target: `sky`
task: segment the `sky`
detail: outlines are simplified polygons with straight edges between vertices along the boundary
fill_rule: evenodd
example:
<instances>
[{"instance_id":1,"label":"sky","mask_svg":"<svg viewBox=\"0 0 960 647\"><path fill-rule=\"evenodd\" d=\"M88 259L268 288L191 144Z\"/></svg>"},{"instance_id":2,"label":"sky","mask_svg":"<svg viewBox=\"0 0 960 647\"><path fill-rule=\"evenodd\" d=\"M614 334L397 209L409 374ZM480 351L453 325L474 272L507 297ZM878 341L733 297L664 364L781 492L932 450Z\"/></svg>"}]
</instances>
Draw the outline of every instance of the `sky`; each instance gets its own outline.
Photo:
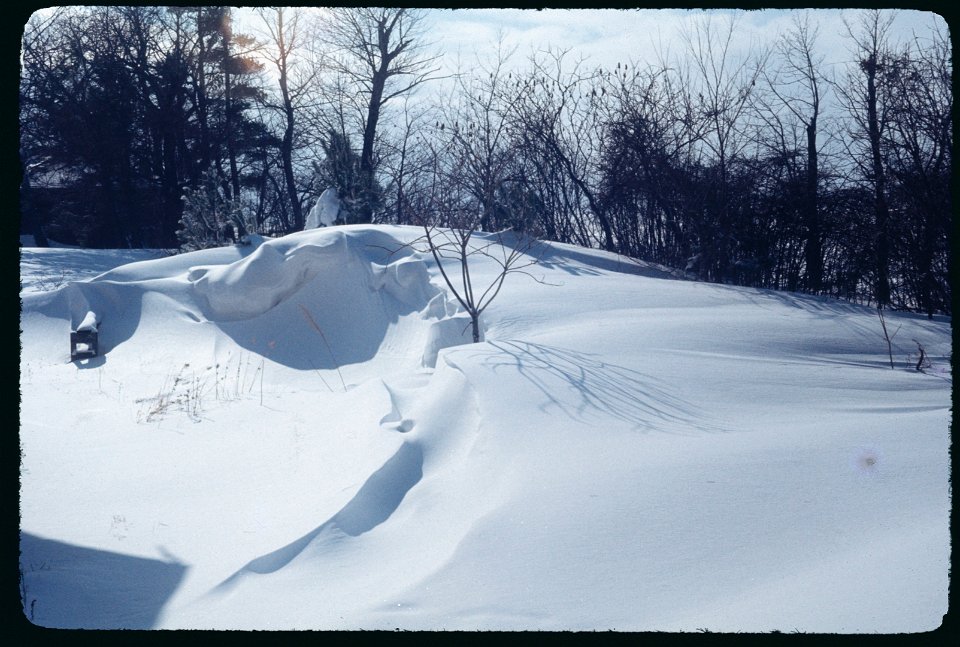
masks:
<instances>
[{"instance_id":1,"label":"sky","mask_svg":"<svg viewBox=\"0 0 960 647\"><path fill-rule=\"evenodd\" d=\"M736 15L738 41L744 46L773 44L779 34L790 28L792 18L799 10L777 9L743 10L657 9L547 9L543 10L486 8L482 9L425 9L430 44L441 57L447 72L454 72L458 64L466 70L489 59L501 34L507 49L517 47L512 62L519 66L532 52L550 47L570 49L572 56L605 66L634 61L644 64L657 62L659 55L679 56L682 52L681 30L706 14L713 14L725 21ZM820 30L818 45L828 64L837 65L850 59L843 17L854 18L857 10L814 9L809 10ZM895 10L894 39L909 40L912 34L926 34L935 23L946 28L944 18L932 11ZM242 28L262 36L262 22L246 7L235 12ZM53 10L41 9L41 13Z\"/></svg>"},{"instance_id":2,"label":"sky","mask_svg":"<svg viewBox=\"0 0 960 647\"><path fill-rule=\"evenodd\" d=\"M427 11L428 18L433 24L432 37L437 47L453 61L458 50L464 63L470 63L479 54L481 58L491 51L501 31L508 46L517 46L517 56L521 61L532 51L550 44L556 47L568 48L603 66L630 61L655 63L659 51L679 55L682 44L679 35L683 27L700 18L706 12L699 10L667 9L641 9L637 10L595 9L567 10L482 9L440 10ZM789 29L795 10L709 11L725 19L734 14L738 16L737 34L742 44L772 44L778 34ZM854 17L855 12L831 9L811 11L820 28L819 43L828 63L840 63L849 59L842 18L846 16ZM893 26L898 39L909 38L913 32L924 33L936 22L946 25L942 17L930 11L900 10Z\"/></svg>"},{"instance_id":3,"label":"sky","mask_svg":"<svg viewBox=\"0 0 960 647\"><path fill-rule=\"evenodd\" d=\"M682 32L709 15L718 20L722 29L731 18L736 23L735 58L774 46L779 35L791 29L793 19L802 11L808 11L819 29L815 52L823 57L825 77L840 80L847 62L853 60L843 19L856 21L858 10L824 9L800 10L774 9L747 10L655 9L489 9L424 9L427 52L438 56L438 77L448 79L422 86L410 99L413 104L434 102L437 96L448 96L456 73L486 67L496 56L498 38L502 37L505 51L514 51L506 66L524 69L531 54L549 48L569 50L566 64L582 60L589 70L598 65L609 69L620 63L640 66L655 65L664 59L672 63L685 56ZM923 37L935 26L947 30L944 18L932 11L896 10L891 36L894 42L911 40L915 35ZM249 7L235 11L239 30L265 40L262 20ZM823 104L828 110L832 98L828 92ZM323 9L309 7L307 11L324 13ZM267 74L272 75L273 65L266 65Z\"/></svg>"}]
</instances>

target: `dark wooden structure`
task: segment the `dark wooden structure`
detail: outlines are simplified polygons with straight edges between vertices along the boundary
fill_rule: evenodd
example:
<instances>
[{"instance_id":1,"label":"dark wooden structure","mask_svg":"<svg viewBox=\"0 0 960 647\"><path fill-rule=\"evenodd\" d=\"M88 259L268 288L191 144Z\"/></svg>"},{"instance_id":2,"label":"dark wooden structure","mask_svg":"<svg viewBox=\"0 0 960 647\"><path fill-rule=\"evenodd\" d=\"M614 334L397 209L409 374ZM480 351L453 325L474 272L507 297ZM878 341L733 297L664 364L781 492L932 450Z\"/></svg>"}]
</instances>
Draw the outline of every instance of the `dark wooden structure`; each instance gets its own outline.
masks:
<instances>
[{"instance_id":1,"label":"dark wooden structure","mask_svg":"<svg viewBox=\"0 0 960 647\"><path fill-rule=\"evenodd\" d=\"M98 333L99 324L94 313L90 312L78 328L77 330L70 333L70 348L71 360L75 360L97 356L99 352Z\"/></svg>"}]
</instances>

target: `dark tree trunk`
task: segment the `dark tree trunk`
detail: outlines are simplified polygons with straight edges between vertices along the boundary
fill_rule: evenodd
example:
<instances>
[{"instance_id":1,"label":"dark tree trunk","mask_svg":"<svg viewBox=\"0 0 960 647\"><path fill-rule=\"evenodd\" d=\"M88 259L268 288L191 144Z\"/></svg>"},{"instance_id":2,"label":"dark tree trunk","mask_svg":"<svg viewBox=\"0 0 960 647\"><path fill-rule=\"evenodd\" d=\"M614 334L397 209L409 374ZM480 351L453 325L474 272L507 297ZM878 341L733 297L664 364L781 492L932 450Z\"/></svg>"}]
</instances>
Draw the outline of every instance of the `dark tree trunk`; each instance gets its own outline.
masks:
<instances>
[{"instance_id":1,"label":"dark tree trunk","mask_svg":"<svg viewBox=\"0 0 960 647\"><path fill-rule=\"evenodd\" d=\"M205 74L206 55L204 35L200 33L198 38L199 46L197 61L197 75L195 91L195 103L200 135L199 147L200 151L200 164L199 172L202 173L209 167L211 159L211 152L208 123ZM198 25L202 24L200 16L202 9L198 9Z\"/></svg>"},{"instance_id":2,"label":"dark tree trunk","mask_svg":"<svg viewBox=\"0 0 960 647\"><path fill-rule=\"evenodd\" d=\"M232 190L232 196L235 200L240 197L240 184L236 148L236 139L235 126L233 122L233 115L234 109L232 91L232 76L228 69L224 71L225 127L225 136L230 174L230 182ZM225 67L229 62L229 52L226 56Z\"/></svg>"},{"instance_id":3,"label":"dark tree trunk","mask_svg":"<svg viewBox=\"0 0 960 647\"><path fill-rule=\"evenodd\" d=\"M381 52L380 67L374 74L372 78L372 89L364 131L360 162L360 173L364 194L368 197L371 190L375 171L373 157L373 153L376 130L379 119L385 85L388 75L390 60L387 48L388 42L381 32L380 45ZM370 199L362 199L355 217L355 222L362 223L372 223L372 205Z\"/></svg>"},{"instance_id":4,"label":"dark tree trunk","mask_svg":"<svg viewBox=\"0 0 960 647\"><path fill-rule=\"evenodd\" d=\"M285 65L281 66L279 82L281 89L285 119L285 126L280 148L286 193L290 204L293 218L293 230L298 231L304 227L304 219L294 177L292 156L293 148L294 120L294 109L289 91Z\"/></svg>"},{"instance_id":5,"label":"dark tree trunk","mask_svg":"<svg viewBox=\"0 0 960 647\"><path fill-rule=\"evenodd\" d=\"M819 293L822 289L823 259L821 226L819 216L818 179L817 124L817 119L815 115L806 127L807 144L806 202L807 236L805 251L808 290L813 293Z\"/></svg>"},{"instance_id":6,"label":"dark tree trunk","mask_svg":"<svg viewBox=\"0 0 960 647\"><path fill-rule=\"evenodd\" d=\"M889 212L886 196L885 174L882 157L880 128L877 110L877 98L876 79L878 68L877 58L873 55L862 63L867 75L867 91L868 133L870 141L874 195L875 217L875 298L879 306L886 306L890 304L889 261L889 239L888 228Z\"/></svg>"}]
</instances>

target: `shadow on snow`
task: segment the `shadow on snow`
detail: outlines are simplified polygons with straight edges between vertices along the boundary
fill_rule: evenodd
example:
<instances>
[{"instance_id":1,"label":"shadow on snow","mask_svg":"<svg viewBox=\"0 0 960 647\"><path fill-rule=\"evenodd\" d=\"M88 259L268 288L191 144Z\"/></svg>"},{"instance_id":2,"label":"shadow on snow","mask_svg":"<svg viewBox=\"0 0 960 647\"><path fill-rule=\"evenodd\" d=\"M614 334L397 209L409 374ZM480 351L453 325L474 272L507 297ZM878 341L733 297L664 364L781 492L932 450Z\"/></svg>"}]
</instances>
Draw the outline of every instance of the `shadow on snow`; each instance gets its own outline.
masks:
<instances>
[{"instance_id":1,"label":"shadow on snow","mask_svg":"<svg viewBox=\"0 0 960 647\"><path fill-rule=\"evenodd\" d=\"M326 533L339 531L348 536L356 537L370 531L387 520L399 506L406 495L422 478L423 456L421 448L415 444L406 441L388 461L368 478L355 495L343 508L327 521L312 531L283 547L251 561L216 587L213 591L221 591L230 587L238 578L247 573L266 574L278 571L306 550L312 542Z\"/></svg>"},{"instance_id":2,"label":"shadow on snow","mask_svg":"<svg viewBox=\"0 0 960 647\"><path fill-rule=\"evenodd\" d=\"M695 405L673 394L656 378L625 367L597 360L587 354L545 345L518 341L492 341L487 344L500 352L486 357L484 362L496 371L501 368L512 368L537 388L547 399L540 410L556 409L573 419L582 422L589 411L599 412L628 423L637 431L710 432L724 431L722 427L710 422L707 415Z\"/></svg>"},{"instance_id":3,"label":"shadow on snow","mask_svg":"<svg viewBox=\"0 0 960 647\"><path fill-rule=\"evenodd\" d=\"M20 535L21 600L25 616L35 625L50 628L117 629L152 629L164 605L177 589L187 569L182 564L120 554L46 539L25 532Z\"/></svg>"}]
</instances>

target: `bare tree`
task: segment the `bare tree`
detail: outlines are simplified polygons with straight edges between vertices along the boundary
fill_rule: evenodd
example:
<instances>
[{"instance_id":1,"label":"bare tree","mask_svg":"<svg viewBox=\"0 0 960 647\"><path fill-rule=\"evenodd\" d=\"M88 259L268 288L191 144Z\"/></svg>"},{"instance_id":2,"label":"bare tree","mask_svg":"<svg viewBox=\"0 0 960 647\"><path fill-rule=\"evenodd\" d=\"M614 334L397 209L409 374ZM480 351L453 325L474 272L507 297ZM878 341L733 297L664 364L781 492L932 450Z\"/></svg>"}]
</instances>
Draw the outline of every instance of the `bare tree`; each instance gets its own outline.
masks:
<instances>
[{"instance_id":1,"label":"bare tree","mask_svg":"<svg viewBox=\"0 0 960 647\"><path fill-rule=\"evenodd\" d=\"M944 27L936 23L930 33L924 37L917 35L900 50L888 75L891 84L890 103L890 127L885 138L886 157L892 185L891 198L899 208L897 226L906 270L903 285L909 292L908 303L931 316L936 311L950 312L949 246L952 206L950 185L952 169L952 57L949 35Z\"/></svg>"},{"instance_id":2,"label":"bare tree","mask_svg":"<svg viewBox=\"0 0 960 647\"><path fill-rule=\"evenodd\" d=\"M617 251L617 244L612 226L600 196L600 161L604 154L604 116L602 108L604 88L599 85L604 73L601 67L591 71L583 70L582 61L567 63L567 51L550 49L544 56L531 58L531 69L520 85L521 100L518 104L519 135L522 147L539 152L545 161L561 173L572 190L564 196L574 202L566 210L574 219L574 241L585 246L591 246L597 241L606 251ZM594 217L589 223L582 212Z\"/></svg>"},{"instance_id":3,"label":"bare tree","mask_svg":"<svg viewBox=\"0 0 960 647\"><path fill-rule=\"evenodd\" d=\"M381 165L389 179L384 191L387 203L386 210L394 214L394 223L402 225L411 224L411 215L409 211L409 193L416 191L416 182L430 166L430 148L423 145L430 113L430 109L412 104L406 97L403 104L402 117L394 127L388 130L383 140L384 153L381 158Z\"/></svg>"},{"instance_id":4,"label":"bare tree","mask_svg":"<svg viewBox=\"0 0 960 647\"><path fill-rule=\"evenodd\" d=\"M694 210L691 203L699 192L690 185L689 170L694 149L701 136L692 117L693 111L683 85L676 84L670 69L662 61L659 67L640 68L634 63L617 63L612 76L604 85L612 97L607 107L605 155L601 162L603 199L616 232L621 252L648 260L675 265L681 264L688 257L682 226L684 213Z\"/></svg>"},{"instance_id":5,"label":"bare tree","mask_svg":"<svg viewBox=\"0 0 960 647\"><path fill-rule=\"evenodd\" d=\"M294 139L301 136L300 113L305 104L314 100L318 78L323 66L318 60L305 58L310 55L305 46L308 17L302 8L275 7L257 9L269 39L263 55L275 66L280 94L279 103L271 106L280 112L283 131L279 146L280 166L283 174L285 193L291 209L293 230L302 229L304 222L302 203L295 176L294 152L297 145Z\"/></svg>"},{"instance_id":6,"label":"bare tree","mask_svg":"<svg viewBox=\"0 0 960 647\"><path fill-rule=\"evenodd\" d=\"M845 82L837 86L837 93L852 123L848 131L851 157L873 190L874 216L872 237L874 241L874 297L879 308L891 304L890 270L889 266L890 248L890 219L887 192L887 176L882 149L882 142L889 124L888 77L886 73L891 63L889 37L895 14L871 10L860 13L856 22L844 19L846 31L853 44L852 52L856 63L849 69Z\"/></svg>"},{"instance_id":7,"label":"bare tree","mask_svg":"<svg viewBox=\"0 0 960 647\"><path fill-rule=\"evenodd\" d=\"M817 294L821 290L823 278L823 252L822 227L819 212L819 165L817 137L823 94L827 87L822 75L823 57L815 54L816 42L819 30L816 25L811 25L810 15L806 13L794 16L792 27L779 41L778 50L781 65L776 76L764 75L770 89L779 101L780 108L786 108L803 126L806 137L805 203L804 208L806 235L804 254L808 290Z\"/></svg>"},{"instance_id":8,"label":"bare tree","mask_svg":"<svg viewBox=\"0 0 960 647\"><path fill-rule=\"evenodd\" d=\"M496 54L489 63L477 60L472 74L462 72L458 75L455 95L450 102L454 107L446 112L444 119L452 152L460 159L467 186L481 206L480 229L487 231L497 230L504 225L498 216L497 204L507 183L518 179L514 174L517 151L514 145L511 128L520 94L515 87L510 87L513 75L506 67L516 48L507 51L502 38L495 44Z\"/></svg>"},{"instance_id":9,"label":"bare tree","mask_svg":"<svg viewBox=\"0 0 960 647\"><path fill-rule=\"evenodd\" d=\"M469 316L471 322L473 343L481 341L480 317L501 291L508 274L522 273L542 282L527 272L527 268L537 264L539 258L532 255L539 241L524 233L505 230L490 234L479 233L481 213L477 199L460 179L464 176L462 166L455 160L446 169L442 168L444 160L440 153L434 157L429 180L411 200L415 221L423 227L425 235L412 243L413 247L431 253L448 288ZM492 279L485 285L476 283L475 275L471 273L471 262L479 257L495 264L498 269ZM450 260L455 261L452 273L443 263Z\"/></svg>"},{"instance_id":10,"label":"bare tree","mask_svg":"<svg viewBox=\"0 0 960 647\"><path fill-rule=\"evenodd\" d=\"M424 33L424 13L404 8L351 7L335 9L328 28L327 37L334 47L334 65L338 71L351 80L365 99L365 112L362 127L363 134L360 161L361 172L371 184L376 170L374 151L378 125L384 108L391 100L411 92L419 86L435 78L438 68L432 67L438 57L425 54ZM358 222L372 222L372 204L361 207Z\"/></svg>"},{"instance_id":11,"label":"bare tree","mask_svg":"<svg viewBox=\"0 0 960 647\"><path fill-rule=\"evenodd\" d=\"M713 158L715 182L712 192L715 196L701 230L700 241L710 241L708 246L701 245L700 275L718 280L724 279L729 267L732 253L729 175L731 165L750 142L744 135L744 119L750 108L750 100L767 55L762 53L756 58L747 50L741 49L735 36L737 32L737 16L733 16L723 24L712 16L708 15L681 33L694 72L688 80L700 103L699 118L703 135L701 141Z\"/></svg>"},{"instance_id":12,"label":"bare tree","mask_svg":"<svg viewBox=\"0 0 960 647\"><path fill-rule=\"evenodd\" d=\"M223 80L223 121L225 133L225 145L229 167L230 191L233 198L239 199L241 192L238 141L237 131L242 131L243 124L240 118L252 99L260 96L260 88L250 84L263 66L250 55L259 49L259 45L254 38L246 34L234 33L232 18L228 13L221 26L222 52L222 60L220 64Z\"/></svg>"}]
</instances>

